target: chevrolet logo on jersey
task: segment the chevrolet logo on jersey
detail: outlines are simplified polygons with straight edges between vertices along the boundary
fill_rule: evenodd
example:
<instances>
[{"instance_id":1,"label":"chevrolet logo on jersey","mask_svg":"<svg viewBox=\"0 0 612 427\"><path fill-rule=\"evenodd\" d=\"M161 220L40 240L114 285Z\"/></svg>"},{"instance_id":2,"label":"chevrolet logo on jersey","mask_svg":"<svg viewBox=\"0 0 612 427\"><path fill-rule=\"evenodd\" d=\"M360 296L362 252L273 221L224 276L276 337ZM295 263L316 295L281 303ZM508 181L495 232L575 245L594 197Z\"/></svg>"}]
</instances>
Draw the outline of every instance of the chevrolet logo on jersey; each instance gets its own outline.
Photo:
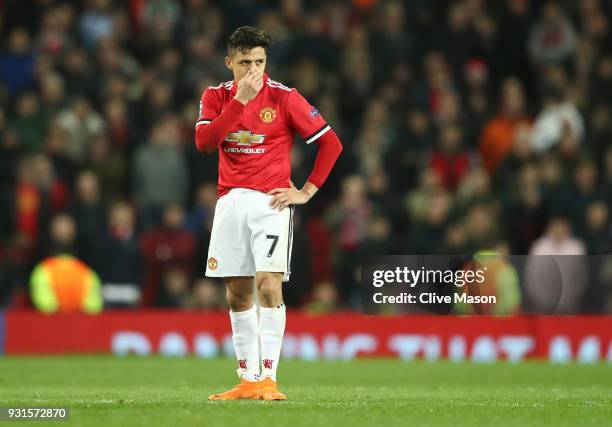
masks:
<instances>
[{"instance_id":1,"label":"chevrolet logo on jersey","mask_svg":"<svg viewBox=\"0 0 612 427\"><path fill-rule=\"evenodd\" d=\"M249 131L241 130L237 132L231 132L226 135L225 141L238 143L236 144L241 145L245 145L249 146L253 144L262 144L266 136L262 134L254 134Z\"/></svg>"}]
</instances>

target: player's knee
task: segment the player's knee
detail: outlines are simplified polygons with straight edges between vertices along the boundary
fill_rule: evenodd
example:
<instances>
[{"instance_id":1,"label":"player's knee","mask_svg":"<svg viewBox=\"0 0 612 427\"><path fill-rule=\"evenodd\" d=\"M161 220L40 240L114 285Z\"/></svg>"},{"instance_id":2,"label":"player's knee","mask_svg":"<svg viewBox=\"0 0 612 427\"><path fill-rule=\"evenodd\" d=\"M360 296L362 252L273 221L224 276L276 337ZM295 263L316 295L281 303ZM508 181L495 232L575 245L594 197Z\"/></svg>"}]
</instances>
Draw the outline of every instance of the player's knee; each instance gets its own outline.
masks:
<instances>
[{"instance_id":1,"label":"player's knee","mask_svg":"<svg viewBox=\"0 0 612 427\"><path fill-rule=\"evenodd\" d=\"M227 288L227 299L229 307L233 311L243 311L247 310L252 307L253 303L253 297L252 293L241 292L237 292L234 290Z\"/></svg>"},{"instance_id":2,"label":"player's knee","mask_svg":"<svg viewBox=\"0 0 612 427\"><path fill-rule=\"evenodd\" d=\"M266 299L274 299L280 295L282 286L282 281L273 275L262 275L257 281L257 287L260 297Z\"/></svg>"}]
</instances>

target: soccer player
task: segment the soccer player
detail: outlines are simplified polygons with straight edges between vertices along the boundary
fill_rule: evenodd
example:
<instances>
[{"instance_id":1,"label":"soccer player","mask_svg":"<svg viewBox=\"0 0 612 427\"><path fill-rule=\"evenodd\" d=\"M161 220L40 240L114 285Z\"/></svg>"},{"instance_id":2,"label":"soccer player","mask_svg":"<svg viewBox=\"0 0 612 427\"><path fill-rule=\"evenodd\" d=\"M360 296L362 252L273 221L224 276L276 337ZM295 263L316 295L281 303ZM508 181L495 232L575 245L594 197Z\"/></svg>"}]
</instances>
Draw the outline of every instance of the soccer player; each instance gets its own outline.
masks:
<instances>
[{"instance_id":1,"label":"soccer player","mask_svg":"<svg viewBox=\"0 0 612 427\"><path fill-rule=\"evenodd\" d=\"M265 73L267 50L271 39L264 31L251 27L240 27L230 36L225 64L233 74L234 80L207 88L202 95L195 139L198 150L207 153L219 150L218 196L208 256L206 275L210 277L224 277L240 383L231 390L209 396L210 400L258 399L266 400L285 400L286 396L278 390L276 376L286 319L281 285L289 279L292 236L292 217L294 206L307 203L324 183L343 148L338 137L317 111L297 91L271 79ZM319 145L313 170L303 188L298 190L291 182L290 156L295 133L299 133L306 143ZM254 302L253 279L257 290L260 307L259 320Z\"/></svg>"}]
</instances>

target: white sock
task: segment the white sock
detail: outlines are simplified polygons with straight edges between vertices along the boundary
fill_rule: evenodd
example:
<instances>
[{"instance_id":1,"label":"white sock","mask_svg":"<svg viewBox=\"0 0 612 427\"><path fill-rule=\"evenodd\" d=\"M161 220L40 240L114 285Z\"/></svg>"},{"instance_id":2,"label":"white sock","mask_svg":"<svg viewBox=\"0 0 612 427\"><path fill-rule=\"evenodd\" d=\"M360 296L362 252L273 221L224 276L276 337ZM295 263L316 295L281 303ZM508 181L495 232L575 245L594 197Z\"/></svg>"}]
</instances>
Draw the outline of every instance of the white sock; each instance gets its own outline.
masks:
<instances>
[{"instance_id":1,"label":"white sock","mask_svg":"<svg viewBox=\"0 0 612 427\"><path fill-rule=\"evenodd\" d=\"M261 352L262 378L269 377L276 382L276 375L278 364L286 322L286 306L282 304L274 308L260 307L260 330Z\"/></svg>"},{"instance_id":2,"label":"white sock","mask_svg":"<svg viewBox=\"0 0 612 427\"><path fill-rule=\"evenodd\" d=\"M259 345L258 340L259 332L259 328L257 316L257 309L255 305L249 309L241 312L229 311L232 329L232 338L239 366L238 371L240 377L248 381L258 381L260 372L259 365Z\"/></svg>"}]
</instances>

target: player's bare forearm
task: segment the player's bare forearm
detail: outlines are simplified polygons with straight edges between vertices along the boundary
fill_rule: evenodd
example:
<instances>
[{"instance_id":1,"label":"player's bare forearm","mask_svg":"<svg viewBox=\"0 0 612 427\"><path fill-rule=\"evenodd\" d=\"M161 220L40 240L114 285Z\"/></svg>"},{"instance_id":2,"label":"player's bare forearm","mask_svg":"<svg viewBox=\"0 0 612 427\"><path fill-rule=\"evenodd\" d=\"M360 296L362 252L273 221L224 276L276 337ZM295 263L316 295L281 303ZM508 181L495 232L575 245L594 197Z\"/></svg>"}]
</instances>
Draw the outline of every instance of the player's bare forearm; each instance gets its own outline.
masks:
<instances>
[{"instance_id":1,"label":"player's bare forearm","mask_svg":"<svg viewBox=\"0 0 612 427\"><path fill-rule=\"evenodd\" d=\"M315 194L318 190L319 188L315 185L309 181L307 181L304 185L302 189L299 191L305 192L308 196L308 200L310 200Z\"/></svg>"},{"instance_id":2,"label":"player's bare forearm","mask_svg":"<svg viewBox=\"0 0 612 427\"><path fill-rule=\"evenodd\" d=\"M307 203L314 195L318 191L318 187L310 182L306 182L302 189L298 190L291 181L291 188L277 188L270 191L266 194L272 195L273 197L270 203L272 208L281 211L288 206L293 205L298 205Z\"/></svg>"}]
</instances>

